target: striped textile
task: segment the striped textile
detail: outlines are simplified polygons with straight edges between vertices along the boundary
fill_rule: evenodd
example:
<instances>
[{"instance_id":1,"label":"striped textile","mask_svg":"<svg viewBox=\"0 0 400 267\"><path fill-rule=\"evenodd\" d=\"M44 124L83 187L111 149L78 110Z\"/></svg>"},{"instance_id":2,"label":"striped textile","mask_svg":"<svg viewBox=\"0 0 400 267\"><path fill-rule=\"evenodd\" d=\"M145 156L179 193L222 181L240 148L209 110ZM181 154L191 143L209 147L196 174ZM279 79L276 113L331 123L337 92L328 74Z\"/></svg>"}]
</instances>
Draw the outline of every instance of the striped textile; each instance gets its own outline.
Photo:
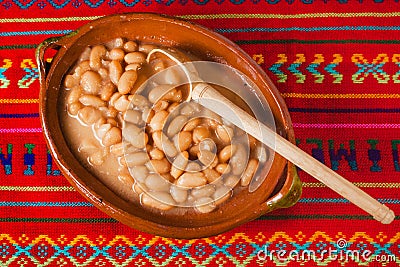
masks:
<instances>
[{"instance_id":1,"label":"striped textile","mask_svg":"<svg viewBox=\"0 0 400 267\"><path fill-rule=\"evenodd\" d=\"M0 266L221 266L400 266L400 104L400 3L396 0L347 1L342 0L90 0L1 0L0 8ZM47 37L67 34L87 22L109 14L140 11L162 13L179 17L205 26L227 37L242 47L270 77L286 101L292 118L298 146L336 171L395 211L397 219L390 225L383 225L300 170L299 175L304 184L303 195L299 202L291 208L276 211L218 236L193 240L178 240L151 235L127 227L102 213L77 193L60 173L46 147L38 117L38 71L34 56L35 48Z\"/></svg>"}]
</instances>

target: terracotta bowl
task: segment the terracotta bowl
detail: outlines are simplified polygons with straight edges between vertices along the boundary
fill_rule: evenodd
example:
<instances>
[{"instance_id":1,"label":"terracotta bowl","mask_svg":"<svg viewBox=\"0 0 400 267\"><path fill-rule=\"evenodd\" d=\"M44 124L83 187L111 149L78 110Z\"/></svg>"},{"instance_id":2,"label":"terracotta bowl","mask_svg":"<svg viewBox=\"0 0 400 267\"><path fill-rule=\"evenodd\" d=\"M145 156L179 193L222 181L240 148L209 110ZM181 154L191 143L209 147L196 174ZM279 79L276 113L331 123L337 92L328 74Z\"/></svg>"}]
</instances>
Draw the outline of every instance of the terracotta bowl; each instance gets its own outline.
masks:
<instances>
[{"instance_id":1,"label":"terracotta bowl","mask_svg":"<svg viewBox=\"0 0 400 267\"><path fill-rule=\"evenodd\" d=\"M121 37L173 47L186 51L190 51L203 59L228 64L244 73L254 81L267 99L276 121L277 132L292 142L295 141L291 122L287 108L279 93L266 75L252 59L236 45L222 36L198 25L174 18L146 13L134 13L109 16L90 22L67 36L46 39L37 49L37 59L40 72L41 89L39 98L40 104L40 117L45 138L51 153L63 174L75 188L79 192L98 208L110 216L123 223L136 229L161 236L179 238L197 238L215 235L224 232L244 223L257 218L275 209L288 207L296 203L301 193L301 185L294 166L276 153L272 165L264 183L253 193L243 190L212 212L207 214L197 214L174 216L147 210L140 205L126 200L111 190L82 165L68 146L60 126L60 90L63 79L86 46L104 43L114 38ZM46 51L50 48L57 51L50 65L44 60Z\"/></svg>"}]
</instances>

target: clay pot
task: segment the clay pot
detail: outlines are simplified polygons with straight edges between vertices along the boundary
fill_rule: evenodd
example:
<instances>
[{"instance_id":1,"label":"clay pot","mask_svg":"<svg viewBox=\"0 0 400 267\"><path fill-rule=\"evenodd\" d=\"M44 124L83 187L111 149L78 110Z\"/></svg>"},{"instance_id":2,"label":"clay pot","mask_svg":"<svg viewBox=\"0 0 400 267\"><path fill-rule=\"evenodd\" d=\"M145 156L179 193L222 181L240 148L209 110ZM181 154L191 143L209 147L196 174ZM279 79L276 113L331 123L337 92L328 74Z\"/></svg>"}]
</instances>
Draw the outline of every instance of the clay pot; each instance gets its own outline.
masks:
<instances>
[{"instance_id":1,"label":"clay pot","mask_svg":"<svg viewBox=\"0 0 400 267\"><path fill-rule=\"evenodd\" d=\"M82 165L68 146L61 130L59 116L60 90L64 75L66 75L85 47L106 42L118 37L153 43L164 46L173 46L185 51L190 51L203 59L228 64L244 73L255 82L265 96L276 120L276 131L292 142L295 141L291 122L287 108L279 93L264 72L250 57L235 44L218 34L198 25L174 18L146 13L133 13L109 16L90 22L67 36L47 39L37 48L37 59L40 72L41 89L40 94L40 117L45 138L51 153L63 174L76 189L80 193L98 208L110 216L123 223L136 229L161 236L179 238L197 238L215 235L257 218L275 209L288 207L296 203L301 193L301 185L294 166L276 153L272 165L264 183L253 193L243 190L212 212L207 214L198 214L168 215L146 209L139 204L126 200L108 188ZM50 49L58 50L51 63L47 64L44 59L45 52Z\"/></svg>"}]
</instances>

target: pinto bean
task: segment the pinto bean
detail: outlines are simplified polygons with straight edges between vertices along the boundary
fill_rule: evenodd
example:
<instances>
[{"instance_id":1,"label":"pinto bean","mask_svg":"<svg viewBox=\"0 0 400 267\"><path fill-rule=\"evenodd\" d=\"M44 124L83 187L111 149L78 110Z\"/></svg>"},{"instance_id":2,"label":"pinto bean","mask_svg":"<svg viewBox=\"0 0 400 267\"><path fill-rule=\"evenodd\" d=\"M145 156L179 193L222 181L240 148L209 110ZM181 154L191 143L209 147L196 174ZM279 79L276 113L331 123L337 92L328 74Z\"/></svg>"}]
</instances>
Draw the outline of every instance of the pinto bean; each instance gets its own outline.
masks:
<instances>
[{"instance_id":1,"label":"pinto bean","mask_svg":"<svg viewBox=\"0 0 400 267\"><path fill-rule=\"evenodd\" d=\"M131 153L129 154L125 153L125 159L128 166L129 167L131 167L143 165L149 160L147 153L143 152L134 152L136 153Z\"/></svg>"},{"instance_id":2,"label":"pinto bean","mask_svg":"<svg viewBox=\"0 0 400 267\"><path fill-rule=\"evenodd\" d=\"M238 175L242 174L245 169L247 165L248 155L246 148L242 145L237 145L237 148L231 158L229 162L230 165L232 170L232 174L237 175Z\"/></svg>"},{"instance_id":3,"label":"pinto bean","mask_svg":"<svg viewBox=\"0 0 400 267\"><path fill-rule=\"evenodd\" d=\"M205 178L203 173L199 172L193 173L189 173L187 172L183 174L176 180L176 184L179 186L188 188L192 188L202 186L206 184L207 182L206 178Z\"/></svg>"},{"instance_id":4,"label":"pinto bean","mask_svg":"<svg viewBox=\"0 0 400 267\"><path fill-rule=\"evenodd\" d=\"M146 57L144 53L137 51L133 52L131 52L125 55L124 58L124 59L127 64L134 64L134 63L138 64L142 64L146 62Z\"/></svg>"},{"instance_id":5,"label":"pinto bean","mask_svg":"<svg viewBox=\"0 0 400 267\"><path fill-rule=\"evenodd\" d=\"M130 172L133 177L137 182L144 183L145 180L149 173L149 171L147 167L145 166L136 166L132 168L130 168Z\"/></svg>"},{"instance_id":6,"label":"pinto bean","mask_svg":"<svg viewBox=\"0 0 400 267\"><path fill-rule=\"evenodd\" d=\"M117 60L112 60L109 66L109 77L112 83L117 86L119 87L119 81L121 77L123 74L123 69L121 63ZM118 89L121 94L125 94L129 92L130 90L127 92L124 91L120 89ZM127 88L126 90L128 90Z\"/></svg>"},{"instance_id":7,"label":"pinto bean","mask_svg":"<svg viewBox=\"0 0 400 267\"><path fill-rule=\"evenodd\" d=\"M181 188L175 185L171 185L170 190L171 197L177 202L180 203L185 202L188 196L188 190L184 189Z\"/></svg>"},{"instance_id":8,"label":"pinto bean","mask_svg":"<svg viewBox=\"0 0 400 267\"><path fill-rule=\"evenodd\" d=\"M167 111L163 110L162 111L155 113L155 114L151 120L149 125L153 131L158 131L162 130L162 129L169 114Z\"/></svg>"},{"instance_id":9,"label":"pinto bean","mask_svg":"<svg viewBox=\"0 0 400 267\"><path fill-rule=\"evenodd\" d=\"M235 153L237 146L233 145L227 145L220 151L219 156L219 161L222 163L226 163L232 156Z\"/></svg>"},{"instance_id":10,"label":"pinto bean","mask_svg":"<svg viewBox=\"0 0 400 267\"><path fill-rule=\"evenodd\" d=\"M145 180L145 184L147 187L148 188L153 191L164 191L168 192L170 188L170 184L168 181L158 174L150 174Z\"/></svg>"},{"instance_id":11,"label":"pinto bean","mask_svg":"<svg viewBox=\"0 0 400 267\"><path fill-rule=\"evenodd\" d=\"M203 197L205 198L201 198L195 201L195 207L198 212L203 213L209 213L215 209L216 207L216 206L212 198L208 197Z\"/></svg>"},{"instance_id":12,"label":"pinto bean","mask_svg":"<svg viewBox=\"0 0 400 267\"><path fill-rule=\"evenodd\" d=\"M241 186L248 186L257 169L258 165L258 160L254 159L250 159L244 172L241 178Z\"/></svg>"},{"instance_id":13,"label":"pinto bean","mask_svg":"<svg viewBox=\"0 0 400 267\"><path fill-rule=\"evenodd\" d=\"M166 211L172 209L175 202L171 196L168 192L151 192L151 196L146 193L143 193L140 195L141 203L145 206L151 207L160 210Z\"/></svg>"},{"instance_id":14,"label":"pinto bean","mask_svg":"<svg viewBox=\"0 0 400 267\"><path fill-rule=\"evenodd\" d=\"M107 52L107 49L102 45L98 45L94 47L93 47L90 54L90 60L89 58L90 63L90 67L94 70L98 70L102 65L102 59L106 56Z\"/></svg>"},{"instance_id":15,"label":"pinto bean","mask_svg":"<svg viewBox=\"0 0 400 267\"><path fill-rule=\"evenodd\" d=\"M93 124L94 123L102 116L100 111L97 109L91 106L86 106L79 110L78 115L78 117L84 124L89 125Z\"/></svg>"},{"instance_id":16,"label":"pinto bean","mask_svg":"<svg viewBox=\"0 0 400 267\"><path fill-rule=\"evenodd\" d=\"M118 82L118 91L122 94L128 94L133 88L136 82L138 75L137 77L137 72L134 70L128 70L130 71L125 71L121 76Z\"/></svg>"},{"instance_id":17,"label":"pinto bean","mask_svg":"<svg viewBox=\"0 0 400 267\"><path fill-rule=\"evenodd\" d=\"M81 85L84 92L88 94L91 94L96 95L100 91L101 85L102 80L100 75L96 72L92 71L86 71L82 76L80 81L80 85Z\"/></svg>"},{"instance_id":18,"label":"pinto bean","mask_svg":"<svg viewBox=\"0 0 400 267\"><path fill-rule=\"evenodd\" d=\"M83 105L88 106L92 106L97 108L102 107L103 107L106 105L105 102L98 97L93 95L83 95L79 97L79 100Z\"/></svg>"},{"instance_id":19,"label":"pinto bean","mask_svg":"<svg viewBox=\"0 0 400 267\"><path fill-rule=\"evenodd\" d=\"M108 131L107 131L102 139L102 144L107 147L121 142L122 140L122 138L121 129L117 127L113 127Z\"/></svg>"}]
</instances>

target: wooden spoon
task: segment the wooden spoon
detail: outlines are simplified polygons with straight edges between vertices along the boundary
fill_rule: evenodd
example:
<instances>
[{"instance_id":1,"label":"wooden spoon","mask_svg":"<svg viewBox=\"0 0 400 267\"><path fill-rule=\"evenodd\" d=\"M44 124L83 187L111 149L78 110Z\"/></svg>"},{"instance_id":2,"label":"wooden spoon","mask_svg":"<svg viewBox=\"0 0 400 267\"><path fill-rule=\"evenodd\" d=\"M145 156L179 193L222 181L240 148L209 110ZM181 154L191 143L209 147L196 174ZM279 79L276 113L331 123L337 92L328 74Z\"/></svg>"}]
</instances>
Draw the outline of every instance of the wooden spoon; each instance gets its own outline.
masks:
<instances>
[{"instance_id":1,"label":"wooden spoon","mask_svg":"<svg viewBox=\"0 0 400 267\"><path fill-rule=\"evenodd\" d=\"M272 149L279 154L339 194L371 215L378 221L384 224L390 224L395 218L394 212L340 175L311 156L251 116L232 102L226 98L210 85L204 82L197 83L193 85L191 80L199 80L195 76L194 67L182 63L182 56L172 51L161 49L155 49L149 53L148 60L153 53L160 52L168 57L181 66L189 80L190 86L190 90L188 100L192 99L207 108L229 121Z\"/></svg>"}]
</instances>

